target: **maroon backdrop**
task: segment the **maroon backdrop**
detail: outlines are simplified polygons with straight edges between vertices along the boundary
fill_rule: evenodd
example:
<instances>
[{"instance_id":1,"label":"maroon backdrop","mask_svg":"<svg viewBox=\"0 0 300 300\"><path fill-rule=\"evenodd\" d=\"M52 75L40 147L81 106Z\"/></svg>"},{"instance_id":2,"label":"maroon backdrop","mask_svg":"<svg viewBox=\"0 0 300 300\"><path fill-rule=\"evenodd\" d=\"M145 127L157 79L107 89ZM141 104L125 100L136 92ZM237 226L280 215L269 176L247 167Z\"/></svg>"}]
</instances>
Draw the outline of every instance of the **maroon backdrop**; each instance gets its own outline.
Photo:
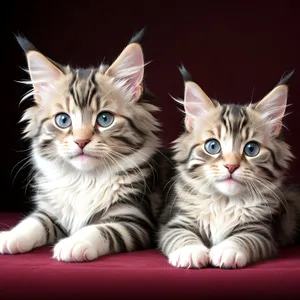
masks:
<instances>
[{"instance_id":1,"label":"maroon backdrop","mask_svg":"<svg viewBox=\"0 0 300 300\"><path fill-rule=\"evenodd\" d=\"M2 24L2 43L1 85L2 115L0 119L2 132L1 159L1 169L0 210L25 210L29 207L26 200L30 193L25 195L26 179L29 169L25 167L13 180L22 163L12 171L17 162L26 157L26 145L19 140L21 126L17 125L21 112L18 101L27 89L14 81L22 79L27 75L20 68L26 66L24 55L15 40L13 34L22 33L28 38L46 55L63 64L71 63L83 67L99 64L104 58L110 62L118 55L134 33L146 26L146 33L143 44L145 59L152 62L146 67L146 82L151 91L157 96L156 102L163 111L158 115L163 125L162 136L166 147L176 138L182 127L182 115L169 95L183 97L183 82L177 67L183 63L207 94L223 102L233 102L244 103L251 100L257 101L273 88L285 72L295 69L295 74L290 81L289 114L284 121L287 127L286 136L291 145L296 156L300 156L299 141L300 117L298 96L300 95L300 46L299 42L300 32L299 15L296 1L153 1L66 1L55 0L49 1L14 1L1 2ZM293 163L290 181L300 182L299 159Z\"/></svg>"}]
</instances>

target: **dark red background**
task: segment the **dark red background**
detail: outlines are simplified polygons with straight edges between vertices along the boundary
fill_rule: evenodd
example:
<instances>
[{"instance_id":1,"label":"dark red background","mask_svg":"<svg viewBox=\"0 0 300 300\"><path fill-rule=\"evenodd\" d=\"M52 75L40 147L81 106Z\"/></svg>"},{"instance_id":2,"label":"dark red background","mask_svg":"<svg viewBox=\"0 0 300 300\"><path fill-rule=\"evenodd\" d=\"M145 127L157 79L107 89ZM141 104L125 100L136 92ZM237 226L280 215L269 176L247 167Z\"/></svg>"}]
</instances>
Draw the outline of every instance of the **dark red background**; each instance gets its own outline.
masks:
<instances>
[{"instance_id":1,"label":"dark red background","mask_svg":"<svg viewBox=\"0 0 300 300\"><path fill-rule=\"evenodd\" d=\"M12 172L13 168L17 162L26 157L26 145L19 140L21 127L17 124L21 113L18 102L27 89L14 81L22 79L27 75L19 68L26 66L24 55L15 40L13 34L22 33L29 39L46 55L63 64L71 63L76 66L87 67L98 64L105 58L109 63L118 55L134 33L146 25L146 33L143 44L145 59L152 62L146 67L146 84L157 97L156 102L163 110L158 116L163 124L162 136L166 147L177 137L182 127L182 115L169 95L183 97L183 81L177 68L182 62L207 94L223 102L233 102L244 103L251 100L257 101L273 88L285 72L295 69L295 73L290 82L289 115L284 121L287 127L286 136L292 146L294 154L299 157L300 104L298 98L300 94L300 34L299 13L297 1L134 1L66 1L37 1L35 0L2 2L1 7L3 35L1 41L2 55L1 74L1 129L0 210L26 210L29 206L26 200L30 193L24 189L29 168L22 169L13 183L14 177L21 164ZM299 158L292 166L290 181L300 182Z\"/></svg>"}]
</instances>

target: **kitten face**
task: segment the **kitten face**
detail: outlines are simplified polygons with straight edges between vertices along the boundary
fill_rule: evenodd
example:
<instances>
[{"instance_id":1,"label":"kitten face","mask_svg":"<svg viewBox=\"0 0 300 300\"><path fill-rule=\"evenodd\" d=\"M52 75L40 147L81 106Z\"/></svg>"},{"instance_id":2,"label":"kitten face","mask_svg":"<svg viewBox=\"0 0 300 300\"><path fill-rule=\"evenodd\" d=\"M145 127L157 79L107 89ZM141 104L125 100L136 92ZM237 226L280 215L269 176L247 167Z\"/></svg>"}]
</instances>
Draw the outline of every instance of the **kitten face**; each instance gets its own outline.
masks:
<instances>
[{"instance_id":1,"label":"kitten face","mask_svg":"<svg viewBox=\"0 0 300 300\"><path fill-rule=\"evenodd\" d=\"M211 111L208 116L197 122L196 128L194 134L194 141L200 143L195 149L195 161L199 162L200 166L193 171L203 176L216 189L223 194L230 196L241 194L249 188L252 182L258 184L259 180L270 180L273 175L271 169L268 173L263 165L267 168L272 168L271 153L269 149L272 147L268 130L264 124L262 118L250 108L232 105L220 105Z\"/></svg>"},{"instance_id":2,"label":"kitten face","mask_svg":"<svg viewBox=\"0 0 300 300\"><path fill-rule=\"evenodd\" d=\"M287 145L278 138L281 125L281 119L284 113L284 106L286 86L281 86L257 104L245 106L235 105L222 105L216 101L211 101L198 86L193 83L186 83L188 91L185 96L186 126L187 132L178 139L175 147L176 151L175 158L179 163L180 168L191 178L191 182L201 190L216 191L227 196L240 196L246 193L259 195L260 191L268 189L272 190L282 179L283 172L287 167L287 162L292 156Z\"/></svg>"},{"instance_id":3,"label":"kitten face","mask_svg":"<svg viewBox=\"0 0 300 300\"><path fill-rule=\"evenodd\" d=\"M139 151L144 154L144 159L147 160L147 150L157 148L158 141L154 134L157 130L158 124L152 115L157 108L141 100L144 61L140 46L136 44L130 44L109 68L101 66L93 69L76 69L55 65L37 51L29 51L27 55L29 69L36 105L28 109L25 113L23 119L29 121L25 131L27 138L31 138L33 142L33 149L38 156L58 163L63 166L67 165L72 166L82 171L88 171L94 169L106 169L114 166L122 169L122 165L131 164L129 156Z\"/></svg>"}]
</instances>

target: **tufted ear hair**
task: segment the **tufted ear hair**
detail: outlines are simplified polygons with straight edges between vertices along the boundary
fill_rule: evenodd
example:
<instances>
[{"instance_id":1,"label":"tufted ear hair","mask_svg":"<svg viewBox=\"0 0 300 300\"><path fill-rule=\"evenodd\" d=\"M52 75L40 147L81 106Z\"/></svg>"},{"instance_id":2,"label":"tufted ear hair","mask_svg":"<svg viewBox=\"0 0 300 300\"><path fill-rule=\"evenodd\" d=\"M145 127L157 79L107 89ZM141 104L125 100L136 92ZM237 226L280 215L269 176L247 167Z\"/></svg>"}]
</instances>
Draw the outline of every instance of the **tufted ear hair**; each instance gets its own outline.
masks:
<instances>
[{"instance_id":1,"label":"tufted ear hair","mask_svg":"<svg viewBox=\"0 0 300 300\"><path fill-rule=\"evenodd\" d=\"M126 86L132 91L134 100L139 100L142 93L143 89L142 83L144 75L144 58L142 48L138 42L142 38L143 30L136 35L132 38L129 44L121 53L118 57L108 69L105 74L118 80L124 81Z\"/></svg>"},{"instance_id":2,"label":"tufted ear hair","mask_svg":"<svg viewBox=\"0 0 300 300\"><path fill-rule=\"evenodd\" d=\"M45 94L51 90L55 89L55 85L56 81L60 79L64 74L64 68L58 64L48 58L38 51L29 40L22 36L17 36L16 38L19 44L25 52L27 60L28 67L28 71L31 80L25 83L32 85L34 89L33 94L35 101L39 104L43 102Z\"/></svg>"},{"instance_id":3,"label":"tufted ear hair","mask_svg":"<svg viewBox=\"0 0 300 300\"><path fill-rule=\"evenodd\" d=\"M184 104L184 108L186 116L185 120L185 124L186 128L189 132L193 131L194 125L195 120L203 116L211 109L215 107L213 103L209 97L205 93L196 83L192 81L191 75L190 75L183 66L180 69L181 74L182 74L185 81Z\"/></svg>"}]
</instances>

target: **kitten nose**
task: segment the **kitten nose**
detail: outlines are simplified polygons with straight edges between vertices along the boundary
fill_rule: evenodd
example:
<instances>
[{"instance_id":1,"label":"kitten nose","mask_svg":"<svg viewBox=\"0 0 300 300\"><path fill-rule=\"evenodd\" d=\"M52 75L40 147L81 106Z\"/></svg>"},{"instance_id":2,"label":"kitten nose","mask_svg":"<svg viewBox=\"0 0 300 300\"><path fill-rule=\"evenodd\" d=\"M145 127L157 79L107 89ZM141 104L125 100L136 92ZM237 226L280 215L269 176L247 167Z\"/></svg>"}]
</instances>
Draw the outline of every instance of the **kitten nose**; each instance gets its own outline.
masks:
<instances>
[{"instance_id":1,"label":"kitten nose","mask_svg":"<svg viewBox=\"0 0 300 300\"><path fill-rule=\"evenodd\" d=\"M228 164L224 165L229 171L231 174L237 169L239 168L239 165L237 164Z\"/></svg>"},{"instance_id":2,"label":"kitten nose","mask_svg":"<svg viewBox=\"0 0 300 300\"><path fill-rule=\"evenodd\" d=\"M76 139L75 142L82 150L91 140L89 139Z\"/></svg>"}]
</instances>

